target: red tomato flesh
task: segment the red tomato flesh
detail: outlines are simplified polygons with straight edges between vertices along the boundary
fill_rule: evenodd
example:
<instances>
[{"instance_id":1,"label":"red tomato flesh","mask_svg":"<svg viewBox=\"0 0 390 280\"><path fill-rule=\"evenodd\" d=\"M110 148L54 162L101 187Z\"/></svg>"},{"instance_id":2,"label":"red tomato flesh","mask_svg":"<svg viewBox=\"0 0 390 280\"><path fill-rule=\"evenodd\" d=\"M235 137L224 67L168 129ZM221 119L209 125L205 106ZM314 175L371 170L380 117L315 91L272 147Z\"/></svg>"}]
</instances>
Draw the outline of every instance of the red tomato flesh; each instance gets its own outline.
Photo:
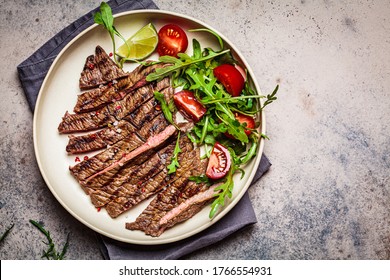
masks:
<instances>
[{"instance_id":1,"label":"red tomato flesh","mask_svg":"<svg viewBox=\"0 0 390 280\"><path fill-rule=\"evenodd\" d=\"M253 117L249 116L239 113L236 112L235 115L236 120L237 120L247 128L246 130L245 128L245 132L248 136L251 132L251 129L254 129L255 127L255 122Z\"/></svg>"},{"instance_id":2,"label":"red tomato flesh","mask_svg":"<svg viewBox=\"0 0 390 280\"><path fill-rule=\"evenodd\" d=\"M245 134L249 136L250 135L252 131L251 130L255 128L255 121L253 117L249 116L236 112L233 114L238 122L246 127L245 131L244 129ZM232 139L234 139L234 137L230 134L226 132L225 135L226 136Z\"/></svg>"},{"instance_id":3,"label":"red tomato flesh","mask_svg":"<svg viewBox=\"0 0 390 280\"><path fill-rule=\"evenodd\" d=\"M222 83L228 93L229 93L234 97L239 96L243 90L245 81L242 75L239 70L235 69L237 68L232 65L228 64L223 64L214 68L213 72L218 81Z\"/></svg>"},{"instance_id":4,"label":"red tomato flesh","mask_svg":"<svg viewBox=\"0 0 390 280\"><path fill-rule=\"evenodd\" d=\"M185 52L188 46L188 39L186 34L184 30L175 24L168 24L159 29L158 35L159 41L157 47L157 51L160 56L167 55L177 57L177 54Z\"/></svg>"},{"instance_id":5,"label":"red tomato flesh","mask_svg":"<svg viewBox=\"0 0 390 280\"><path fill-rule=\"evenodd\" d=\"M207 110L196 98L192 92L188 90L182 90L182 91L175 93L173 97L176 107L181 111L186 118L189 118L194 121L197 122L201 119L206 112Z\"/></svg>"},{"instance_id":6,"label":"red tomato flesh","mask_svg":"<svg viewBox=\"0 0 390 280\"><path fill-rule=\"evenodd\" d=\"M211 153L208 164L206 172L206 176L214 180L222 178L226 175L229 170L231 166L231 161L230 154L227 148L226 148L222 145L220 143L216 142Z\"/></svg>"}]
</instances>

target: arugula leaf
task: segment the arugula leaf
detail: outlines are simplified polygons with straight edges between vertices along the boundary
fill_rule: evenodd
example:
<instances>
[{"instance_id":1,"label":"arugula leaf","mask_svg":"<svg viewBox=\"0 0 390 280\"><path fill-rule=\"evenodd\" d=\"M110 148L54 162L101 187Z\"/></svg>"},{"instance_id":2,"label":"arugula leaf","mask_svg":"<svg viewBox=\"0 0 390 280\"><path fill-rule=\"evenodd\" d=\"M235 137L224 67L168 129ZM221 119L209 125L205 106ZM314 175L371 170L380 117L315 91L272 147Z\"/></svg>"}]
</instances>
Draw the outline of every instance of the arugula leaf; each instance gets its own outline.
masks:
<instances>
[{"instance_id":1,"label":"arugula leaf","mask_svg":"<svg viewBox=\"0 0 390 280\"><path fill-rule=\"evenodd\" d=\"M279 85L277 85L272 93L267 95L266 97L267 99L264 103L261 109L265 109L263 108L268 105L277 99L277 97L275 96L279 88Z\"/></svg>"},{"instance_id":2,"label":"arugula leaf","mask_svg":"<svg viewBox=\"0 0 390 280\"><path fill-rule=\"evenodd\" d=\"M205 28L201 28L197 29L191 29L187 31L192 32L197 32L201 31L208 32L214 35L217 39L220 46L220 50L221 52L224 48L224 44L222 39L217 33L212 30Z\"/></svg>"},{"instance_id":3,"label":"arugula leaf","mask_svg":"<svg viewBox=\"0 0 390 280\"><path fill-rule=\"evenodd\" d=\"M146 78L147 81L152 81L161 79L171 74L175 77L179 75L181 71L191 65L208 60L221 55L225 53L230 52L230 50L225 50L219 53L213 52L210 53L206 56L202 57L198 59L194 59L188 56L189 55L179 54L180 59L169 56L161 56L159 59L160 62L165 63L169 63L174 64L162 68L156 69L155 72L149 74Z\"/></svg>"},{"instance_id":4,"label":"arugula leaf","mask_svg":"<svg viewBox=\"0 0 390 280\"><path fill-rule=\"evenodd\" d=\"M31 224L32 224L37 228L46 236L48 243L44 243L49 246L47 250L43 251L43 255L40 257L44 258L44 257L48 260L52 259L55 260L63 260L69 246L69 233L67 236L66 242L63 247L61 252L60 253L56 251L55 246L51 237L50 232L45 230L43 226L39 223L33 220L29 220Z\"/></svg>"},{"instance_id":5,"label":"arugula leaf","mask_svg":"<svg viewBox=\"0 0 390 280\"><path fill-rule=\"evenodd\" d=\"M158 100L161 106L161 108L165 117L168 121L170 123L176 127L179 131L179 129L177 125L173 120L173 114L174 107L173 103L169 103L169 104L166 102L164 94L161 93L157 91L155 91L154 94L155 99Z\"/></svg>"},{"instance_id":6,"label":"arugula leaf","mask_svg":"<svg viewBox=\"0 0 390 280\"><path fill-rule=\"evenodd\" d=\"M217 80L212 74L208 74L211 76L205 76L202 71L195 71L194 69L190 68L185 71L185 72L192 80L194 82L190 88L191 89L198 89L205 93L207 97L211 99L215 99L219 97L218 94L218 90L216 93L212 90ZM235 119L234 115L228 106L225 105L219 102L216 102L215 105L216 110L218 110L226 114L231 120Z\"/></svg>"},{"instance_id":7,"label":"arugula leaf","mask_svg":"<svg viewBox=\"0 0 390 280\"><path fill-rule=\"evenodd\" d=\"M94 16L94 22L98 24L103 26L109 33L112 41L113 48L113 52L115 55L116 51L115 40L115 35L122 39L129 49L130 49L126 40L121 34L115 27L113 24L114 24L114 19L111 8L106 2L101 2L100 9L100 11L95 13ZM116 61L116 57L114 54L114 60L117 65L121 67L123 67L123 61L122 63L118 63L117 59Z\"/></svg>"},{"instance_id":8,"label":"arugula leaf","mask_svg":"<svg viewBox=\"0 0 390 280\"><path fill-rule=\"evenodd\" d=\"M240 122L235 119L236 118L232 119L226 115L222 113L218 115L221 121L225 124L227 128L227 132L231 135L235 137L235 138L243 143L248 143L248 137L245 132L244 128L240 123Z\"/></svg>"},{"instance_id":9,"label":"arugula leaf","mask_svg":"<svg viewBox=\"0 0 390 280\"><path fill-rule=\"evenodd\" d=\"M219 208L224 206L226 198L231 198L232 196L232 192L234 185L233 176L236 170L234 166L232 165L228 173L225 178L225 182L219 186L215 189L216 193L216 198L211 205L211 209L209 213L209 217L210 219L214 218L214 217L219 209Z\"/></svg>"},{"instance_id":10,"label":"arugula leaf","mask_svg":"<svg viewBox=\"0 0 390 280\"><path fill-rule=\"evenodd\" d=\"M240 157L239 162L240 165L243 165L250 161L257 153L258 143L258 139L256 135L255 134L251 134L250 136L251 140L251 145L249 149L243 157Z\"/></svg>"},{"instance_id":11,"label":"arugula leaf","mask_svg":"<svg viewBox=\"0 0 390 280\"><path fill-rule=\"evenodd\" d=\"M181 151L179 144L180 136L180 131L179 131L176 142L172 158L171 159L171 163L167 166L168 170L168 174L170 174L176 172L177 168L181 166L180 165L178 161L178 155Z\"/></svg>"},{"instance_id":12,"label":"arugula leaf","mask_svg":"<svg viewBox=\"0 0 390 280\"><path fill-rule=\"evenodd\" d=\"M213 184L212 183L211 181L206 175L202 174L203 175L195 176L190 176L189 179L191 181L193 181L198 184L201 183L205 183L209 185Z\"/></svg>"},{"instance_id":13,"label":"arugula leaf","mask_svg":"<svg viewBox=\"0 0 390 280\"><path fill-rule=\"evenodd\" d=\"M192 58L195 59L200 59L202 57L202 53L200 45L200 44L194 37L193 42L193 53Z\"/></svg>"}]
</instances>

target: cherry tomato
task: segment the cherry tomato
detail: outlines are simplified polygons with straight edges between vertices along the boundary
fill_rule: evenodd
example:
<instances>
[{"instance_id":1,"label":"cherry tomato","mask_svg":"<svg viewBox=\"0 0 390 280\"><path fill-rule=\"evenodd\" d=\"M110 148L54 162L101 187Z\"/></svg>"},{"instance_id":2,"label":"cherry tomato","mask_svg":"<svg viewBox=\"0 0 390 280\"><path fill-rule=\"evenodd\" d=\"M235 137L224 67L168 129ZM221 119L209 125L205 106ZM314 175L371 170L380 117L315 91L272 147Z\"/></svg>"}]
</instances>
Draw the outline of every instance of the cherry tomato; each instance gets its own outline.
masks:
<instances>
[{"instance_id":1,"label":"cherry tomato","mask_svg":"<svg viewBox=\"0 0 390 280\"><path fill-rule=\"evenodd\" d=\"M255 121L253 117L249 116L236 112L234 113L236 120L241 124L248 128L243 131L249 136L250 135L252 131L251 130L255 128ZM228 133L226 131L225 135L230 138L234 139L234 137Z\"/></svg>"},{"instance_id":2,"label":"cherry tomato","mask_svg":"<svg viewBox=\"0 0 390 280\"><path fill-rule=\"evenodd\" d=\"M235 97L240 95L244 87L245 80L239 70L235 69L237 68L232 65L228 64L223 64L214 68L213 72L218 81L222 83L228 93Z\"/></svg>"},{"instance_id":3,"label":"cherry tomato","mask_svg":"<svg viewBox=\"0 0 390 280\"><path fill-rule=\"evenodd\" d=\"M245 129L245 132L248 136L251 132L251 129L254 129L255 127L255 122L253 118L254 117L249 116L239 113L236 112L235 114L235 118L241 123L239 124L244 124L244 126L248 129Z\"/></svg>"},{"instance_id":4,"label":"cherry tomato","mask_svg":"<svg viewBox=\"0 0 390 280\"><path fill-rule=\"evenodd\" d=\"M186 33L178 25L172 24L168 24L159 29L158 35L159 41L157 47L157 51L160 56L167 55L177 57L177 54L185 52L188 46L188 39Z\"/></svg>"},{"instance_id":5,"label":"cherry tomato","mask_svg":"<svg viewBox=\"0 0 390 280\"><path fill-rule=\"evenodd\" d=\"M229 170L231 166L231 161L230 154L227 148L226 148L222 145L220 143L216 142L211 153L206 171L206 176L210 178L211 179L218 179L222 178L226 175Z\"/></svg>"},{"instance_id":6,"label":"cherry tomato","mask_svg":"<svg viewBox=\"0 0 390 280\"><path fill-rule=\"evenodd\" d=\"M176 107L182 112L184 116L191 119L196 122L198 122L203 116L206 113L207 109L199 102L191 91L187 90L182 90L182 91L175 93L173 97Z\"/></svg>"}]
</instances>

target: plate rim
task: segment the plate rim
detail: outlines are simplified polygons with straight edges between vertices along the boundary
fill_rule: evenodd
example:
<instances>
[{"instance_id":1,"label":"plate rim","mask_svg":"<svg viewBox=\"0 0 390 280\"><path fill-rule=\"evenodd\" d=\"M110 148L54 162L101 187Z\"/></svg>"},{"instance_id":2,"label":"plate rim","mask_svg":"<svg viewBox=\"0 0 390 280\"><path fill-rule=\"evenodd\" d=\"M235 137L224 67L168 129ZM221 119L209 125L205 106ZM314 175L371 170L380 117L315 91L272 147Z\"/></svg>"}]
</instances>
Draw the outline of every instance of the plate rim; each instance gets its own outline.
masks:
<instances>
[{"instance_id":1,"label":"plate rim","mask_svg":"<svg viewBox=\"0 0 390 280\"><path fill-rule=\"evenodd\" d=\"M99 26L98 24L94 23L82 31L65 45L53 61L43 81L38 94L36 104L34 111L33 124L33 140L35 157L42 177L52 194L65 210L80 222L92 230L107 237L123 242L131 244L148 245L159 245L171 243L182 240L199 233L210 227L224 217L242 198L247 191L252 182L256 172L251 172L246 182L244 183L242 188L234 198L226 204L218 215L208 222L197 228L189 231L179 237L172 237L167 239L161 240L157 238L152 240L133 240L129 238L123 238L109 233L84 220L63 201L51 184L44 169L39 151L37 135L38 127L38 116L42 106L43 93L53 70L63 55L70 47L87 33ZM245 65L251 78L258 95L261 95L261 90L250 65L242 54L229 39L224 36L220 31L202 21L184 14L165 10L147 9L133 10L114 14L114 18L132 15L133 14L150 14L169 15L173 16L194 22L216 32L234 51L239 57ZM257 170L261 160L265 143L264 139L260 138L259 142L258 153L254 159L253 169ZM266 130L265 112L263 110L260 115L261 126L260 131L264 134Z\"/></svg>"}]
</instances>

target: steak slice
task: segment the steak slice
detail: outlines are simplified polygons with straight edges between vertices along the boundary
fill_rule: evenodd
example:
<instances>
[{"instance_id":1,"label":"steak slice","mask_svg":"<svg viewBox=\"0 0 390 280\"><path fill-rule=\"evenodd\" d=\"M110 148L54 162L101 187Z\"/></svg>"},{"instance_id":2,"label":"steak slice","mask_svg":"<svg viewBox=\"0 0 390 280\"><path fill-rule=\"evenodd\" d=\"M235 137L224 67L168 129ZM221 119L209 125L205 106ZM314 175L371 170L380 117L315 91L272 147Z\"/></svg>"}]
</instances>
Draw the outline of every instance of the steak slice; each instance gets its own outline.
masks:
<instances>
[{"instance_id":1,"label":"steak slice","mask_svg":"<svg viewBox=\"0 0 390 280\"><path fill-rule=\"evenodd\" d=\"M66 151L70 154L76 154L94 151L99 150L105 148L109 145L112 145L121 140L125 138L130 134L135 132L136 128L132 124L125 120L118 121L115 122L111 125L103 129L96 132L78 136L70 135L68 144L66 147Z\"/></svg>"},{"instance_id":2,"label":"steak slice","mask_svg":"<svg viewBox=\"0 0 390 280\"><path fill-rule=\"evenodd\" d=\"M88 186L92 189L91 198L95 206L99 207L103 206L112 200L121 196L125 196L134 195L134 191L137 189L141 190L141 185L148 181L165 168L166 162L166 157L171 157L175 144L174 140L172 143L158 151L151 154L141 165L138 160L132 161L126 165L115 175L107 180L93 180L93 183L88 182ZM102 201L101 198L105 198Z\"/></svg>"},{"instance_id":3,"label":"steak slice","mask_svg":"<svg viewBox=\"0 0 390 280\"><path fill-rule=\"evenodd\" d=\"M114 82L106 85L102 85L97 88L84 92L78 95L76 104L73 111L77 113L81 113L96 110L102 107L107 104L114 102L123 98L125 94L123 91L123 84L126 79L124 78L120 78Z\"/></svg>"},{"instance_id":4,"label":"steak slice","mask_svg":"<svg viewBox=\"0 0 390 280\"><path fill-rule=\"evenodd\" d=\"M110 178L110 182L106 185L107 181L99 182L96 184L91 184L89 188L91 200L95 207L102 207L104 206L114 199L121 196L125 196L129 193L135 194L134 193L144 181L148 179L144 176L154 176L162 170L164 166L161 162L161 160L157 153L155 153L147 160L141 164L130 164L126 167L120 170L121 175L117 174L114 178Z\"/></svg>"},{"instance_id":5,"label":"steak slice","mask_svg":"<svg viewBox=\"0 0 390 280\"><path fill-rule=\"evenodd\" d=\"M112 115L118 120L122 119L140 106L145 102L154 96L154 87L150 84L148 84L127 95L124 99L115 102L107 105Z\"/></svg>"},{"instance_id":6,"label":"steak slice","mask_svg":"<svg viewBox=\"0 0 390 280\"><path fill-rule=\"evenodd\" d=\"M149 138L145 143L130 151L125 151L120 158L117 158L101 170L97 172L94 169L95 173L92 176L84 178L85 182L79 182L83 185L88 184L88 181L93 180L100 176L114 176L121 168L123 166L133 159L144 153L154 149L160 147L166 143L171 137L177 133L176 129L173 125L169 125L160 133ZM115 146L121 142L120 140Z\"/></svg>"},{"instance_id":7,"label":"steak slice","mask_svg":"<svg viewBox=\"0 0 390 280\"><path fill-rule=\"evenodd\" d=\"M105 126L116 121L115 117L110 112L108 107L103 107L100 111L96 111L88 112L80 114L71 114L67 111L63 117L61 122L58 127L58 131L61 133L67 133L82 132L89 131L105 127Z\"/></svg>"},{"instance_id":8,"label":"steak slice","mask_svg":"<svg viewBox=\"0 0 390 280\"><path fill-rule=\"evenodd\" d=\"M135 205L159 191L175 180L183 173L192 169L192 162L198 153L193 150L193 145L185 135L180 140L180 146L182 151L179 155L178 159L181 164L181 168L179 168L175 174L168 174L167 166L172 156L175 145L175 141L166 147L157 152L151 159L147 161L138 168L130 167L122 170L112 181L109 185L104 186L100 189L96 190L91 195L94 204L99 203L97 207L102 205L106 205L106 210L111 217L116 217L128 210Z\"/></svg>"},{"instance_id":9,"label":"steak slice","mask_svg":"<svg viewBox=\"0 0 390 280\"><path fill-rule=\"evenodd\" d=\"M74 108L74 112L80 113L99 109L105 105L122 99L129 93L148 84L145 77L150 73L155 71L155 69L163 65L158 64L145 67L147 66L140 65L127 76L114 80L107 85L102 85L95 89L83 93L79 95L76 104ZM169 86L170 86L170 78L165 78L158 82L155 90L160 90Z\"/></svg>"},{"instance_id":10,"label":"steak slice","mask_svg":"<svg viewBox=\"0 0 390 280\"><path fill-rule=\"evenodd\" d=\"M105 83L121 77L128 75L114 63L103 49L99 45L95 49L95 55L88 56L85 63L84 67L79 80L79 86L81 90L93 88Z\"/></svg>"},{"instance_id":11,"label":"steak slice","mask_svg":"<svg viewBox=\"0 0 390 280\"><path fill-rule=\"evenodd\" d=\"M138 128L140 128L146 124L152 119L156 117L158 115L162 113L161 107L158 101L154 98L152 98L136 110L125 117L132 123L132 124ZM164 95L166 100L169 103L171 99L172 101L174 90L172 87L167 87L162 90L161 91ZM154 89L159 91L161 90L158 89Z\"/></svg>"},{"instance_id":12,"label":"steak slice","mask_svg":"<svg viewBox=\"0 0 390 280\"><path fill-rule=\"evenodd\" d=\"M145 141L151 137L158 134L164 130L169 124L165 117L162 113L158 114L155 118L148 122L143 126L136 132L140 137L141 138L145 140Z\"/></svg>"},{"instance_id":13,"label":"steak slice","mask_svg":"<svg viewBox=\"0 0 390 280\"><path fill-rule=\"evenodd\" d=\"M199 157L197 157L192 163L192 168L183 174L165 189L158 194L141 214L137 218L134 222L126 223L126 229L133 230L142 230L147 234L153 236L158 236L162 234L169 224L166 221L163 225L160 222L162 218L175 208L186 201L190 197L207 189L206 184L198 184L188 179L191 176L204 174L206 167L207 161L201 161ZM180 221L182 221L185 215L181 215Z\"/></svg>"},{"instance_id":14,"label":"steak slice","mask_svg":"<svg viewBox=\"0 0 390 280\"><path fill-rule=\"evenodd\" d=\"M141 88L140 88L128 95L122 100L106 105L99 110L77 114L71 114L67 111L58 127L59 133L68 133L89 131L101 128L106 126L109 124L121 119L136 109L146 101L154 96L154 89L151 85L147 85Z\"/></svg>"},{"instance_id":15,"label":"steak slice","mask_svg":"<svg viewBox=\"0 0 390 280\"><path fill-rule=\"evenodd\" d=\"M148 138L157 134L164 130L168 125L168 124L163 115L161 114L159 117L154 119L150 124L154 127L158 128L158 130L154 130L152 134L151 129L144 128L140 131L135 133L141 138L138 139L145 140L145 142ZM85 186L90 186L99 187L104 185L113 180L111 176L115 176L116 172L116 170L113 171L115 172L108 172L105 174L101 174L100 176L96 176L93 180L92 178L86 181L84 181L81 183ZM133 161L129 161L131 162L122 167L122 169L126 170L123 172L128 173L125 168L129 164L133 164ZM143 130L146 130L146 132L142 134ZM161 123L155 125L154 122L159 123ZM117 144L116 145L116 146L121 145L121 143ZM150 154L154 152L153 149ZM139 162L139 160L137 160L137 165Z\"/></svg>"},{"instance_id":16,"label":"steak slice","mask_svg":"<svg viewBox=\"0 0 390 280\"><path fill-rule=\"evenodd\" d=\"M221 183L215 184L207 188L206 188L204 184L201 186L196 186L196 183L190 182L187 187L182 194L182 196L187 198L176 207L172 209L163 216L159 221L160 227L159 232L158 230L159 235L168 228L172 227L176 224L184 221L189 219L201 210L202 210L205 205L209 204L212 199L215 198L216 188L221 185ZM191 195L194 191L196 195Z\"/></svg>"},{"instance_id":17,"label":"steak slice","mask_svg":"<svg viewBox=\"0 0 390 280\"><path fill-rule=\"evenodd\" d=\"M131 118L125 118L119 121L116 121L99 131L77 136L70 135L68 144L66 147L66 151L70 154L77 154L99 150L105 148L109 145L112 145L121 140L127 137L132 133L136 133L145 141L151 136L159 133L169 125L161 111L156 111L160 113L138 130L127 120Z\"/></svg>"},{"instance_id":18,"label":"steak slice","mask_svg":"<svg viewBox=\"0 0 390 280\"><path fill-rule=\"evenodd\" d=\"M112 146L99 153L88 159L83 161L72 167L70 167L70 171L75 178L80 182L84 180L106 168L110 166L121 159L127 154L144 144L144 141L138 137L136 133L132 133L127 137L116 143Z\"/></svg>"},{"instance_id":19,"label":"steak slice","mask_svg":"<svg viewBox=\"0 0 390 280\"><path fill-rule=\"evenodd\" d=\"M91 55L89 56L88 56L85 62L79 81L79 88L83 90L93 88L101 84L105 83L104 78L103 80L102 74L97 64L95 59L95 55Z\"/></svg>"},{"instance_id":20,"label":"steak slice","mask_svg":"<svg viewBox=\"0 0 390 280\"><path fill-rule=\"evenodd\" d=\"M165 167L163 170L153 177L146 181L142 184L137 186L124 184L124 188L125 186L127 192L123 194L119 193L117 197L113 197L109 198L112 199L106 206L107 213L113 218L114 218L125 212L142 201L159 192L168 186L168 185L173 183L180 179L180 177L174 174L169 176L167 169ZM185 157L189 160L183 165L182 173L188 172L193 166L189 163L191 162L189 158L190 155L194 156L194 153L188 153ZM134 191L127 191L129 189Z\"/></svg>"}]
</instances>

